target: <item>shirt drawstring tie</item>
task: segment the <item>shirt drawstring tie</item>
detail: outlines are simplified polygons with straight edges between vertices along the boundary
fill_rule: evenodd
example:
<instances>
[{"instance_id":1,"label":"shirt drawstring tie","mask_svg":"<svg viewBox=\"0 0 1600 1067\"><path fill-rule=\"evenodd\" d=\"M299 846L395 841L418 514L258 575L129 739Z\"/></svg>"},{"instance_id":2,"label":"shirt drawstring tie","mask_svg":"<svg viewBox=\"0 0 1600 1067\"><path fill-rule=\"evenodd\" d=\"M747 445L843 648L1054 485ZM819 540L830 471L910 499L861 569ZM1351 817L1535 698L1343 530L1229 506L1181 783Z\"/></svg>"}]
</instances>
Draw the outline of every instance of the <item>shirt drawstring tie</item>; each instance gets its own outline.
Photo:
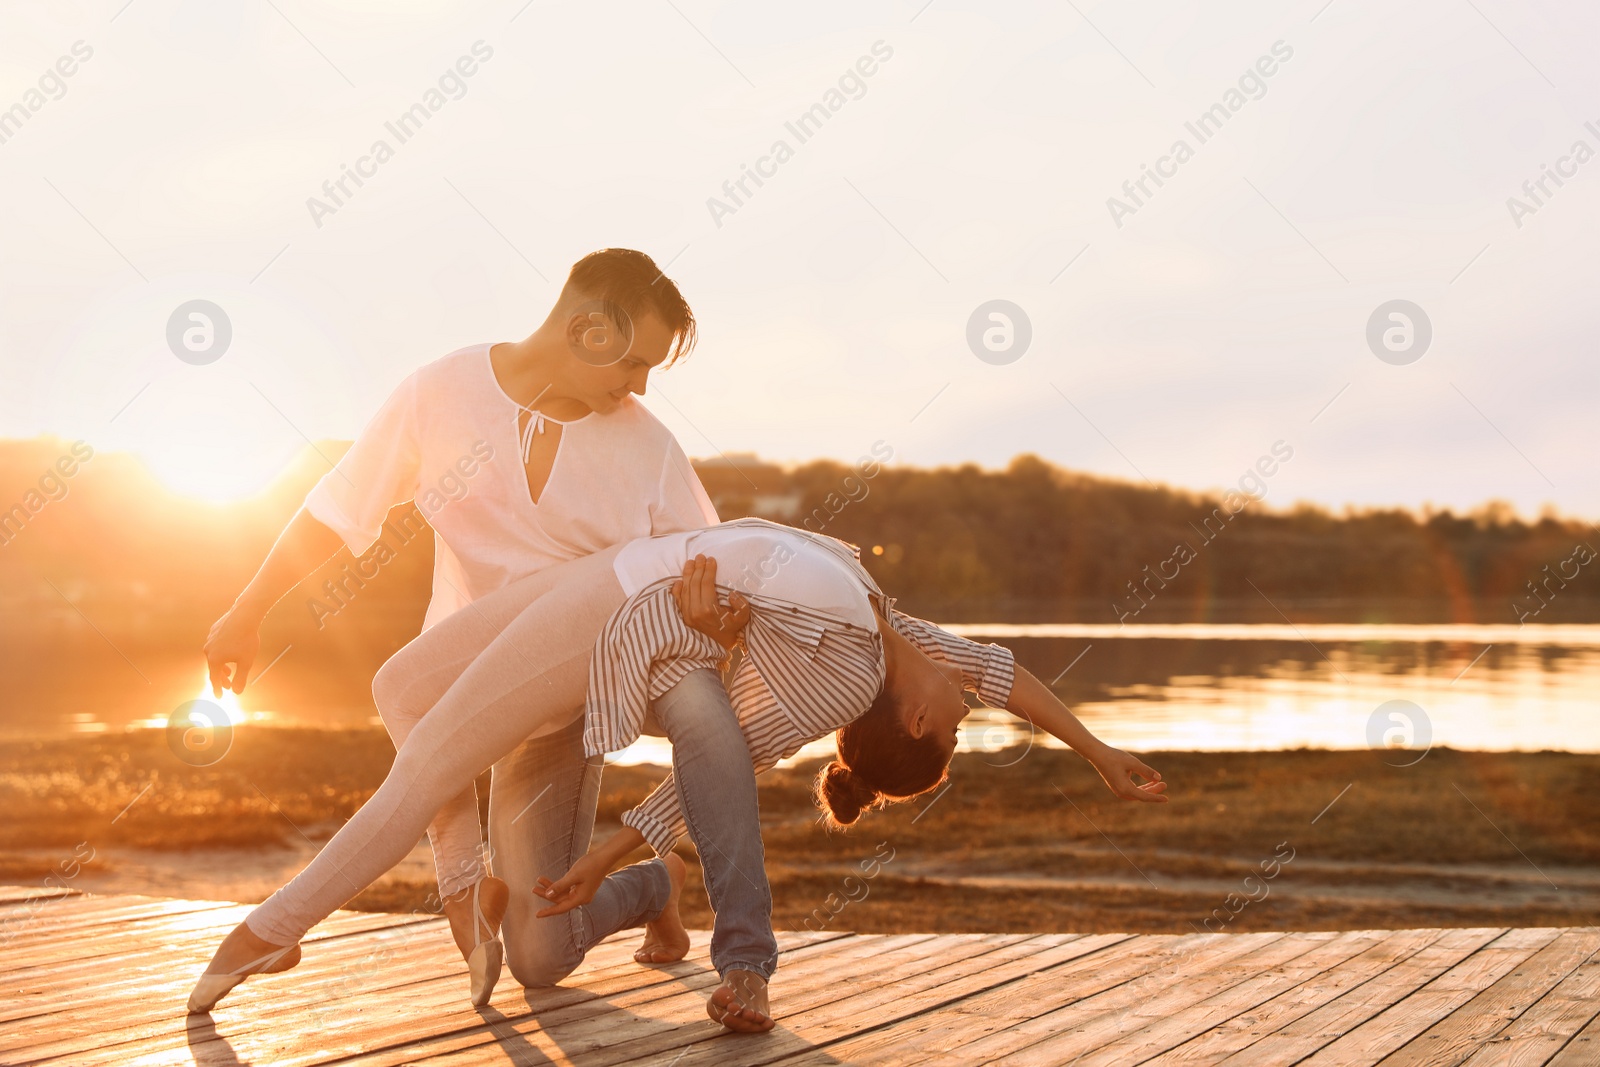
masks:
<instances>
[{"instance_id":1,"label":"shirt drawstring tie","mask_svg":"<svg viewBox=\"0 0 1600 1067\"><path fill-rule=\"evenodd\" d=\"M529 417L527 424L521 431L519 440L522 462L526 466L530 459L533 440L536 435L545 432L547 420L545 416L529 406L519 404L519 411L524 411L528 413Z\"/></svg>"}]
</instances>

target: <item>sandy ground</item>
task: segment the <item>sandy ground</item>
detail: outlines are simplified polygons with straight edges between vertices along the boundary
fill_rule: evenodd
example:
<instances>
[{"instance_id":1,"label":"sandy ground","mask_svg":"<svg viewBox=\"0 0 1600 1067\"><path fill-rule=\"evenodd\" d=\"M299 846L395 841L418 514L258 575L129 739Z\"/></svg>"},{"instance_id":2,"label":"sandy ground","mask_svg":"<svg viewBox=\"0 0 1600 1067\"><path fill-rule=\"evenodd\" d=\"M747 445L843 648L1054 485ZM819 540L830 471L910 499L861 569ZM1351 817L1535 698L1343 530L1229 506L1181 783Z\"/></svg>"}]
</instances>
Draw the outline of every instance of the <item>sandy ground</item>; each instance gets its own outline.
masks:
<instances>
[{"instance_id":1,"label":"sandy ground","mask_svg":"<svg viewBox=\"0 0 1600 1067\"><path fill-rule=\"evenodd\" d=\"M1421 909L1444 916L1455 910L1548 908L1600 914L1600 870L1555 868L1546 873L1528 863L1449 866L1329 861L1300 857L1270 883L1268 899L1314 911L1334 909L1403 914ZM1163 860L1179 866L1205 857L1171 850L1142 854L1142 868L1112 850L1062 849L1037 857L1040 864L1056 870L1082 868L1078 875L1007 869L1008 851L968 853L958 865L932 858L906 858L884 875L886 881L934 898L956 890L991 893L1002 889L1031 895L1074 896L1138 893L1179 900L1207 897L1219 901L1242 889L1236 879L1162 872ZM109 847L84 866L70 885L84 892L259 902L299 871L315 854L318 845L303 841L295 845L265 848L224 848L184 851ZM366 907L421 906L434 877L431 853L424 840L370 891ZM851 867L826 863L794 866L776 862L770 871L775 887L794 879L840 879L857 872ZM55 857L43 851L9 854L11 868L48 867ZM851 918L879 924L892 916L870 913L892 907L865 900L855 906ZM696 885L687 907L699 914L703 907L703 889Z\"/></svg>"},{"instance_id":2,"label":"sandy ground","mask_svg":"<svg viewBox=\"0 0 1600 1067\"><path fill-rule=\"evenodd\" d=\"M1309 903L1359 904L1378 909L1423 905L1442 908L1487 905L1510 908L1539 906L1600 909L1600 870L1559 870L1551 878L1527 865L1453 867L1305 861L1271 883L1270 896ZM1037 892L1048 890L1067 892L1146 885L1134 869L1125 874L1074 878L1031 873L969 874L942 864L912 862L897 873L926 883L987 889L1006 888ZM1220 899L1240 890L1239 880L1151 875L1151 882L1160 890L1183 894L1210 894Z\"/></svg>"},{"instance_id":3,"label":"sandy ground","mask_svg":"<svg viewBox=\"0 0 1600 1067\"><path fill-rule=\"evenodd\" d=\"M1600 829L1592 814L1600 756L1563 753L1476 753L1442 750L1401 769L1376 752L1154 753L1147 757L1173 784L1171 805L1132 805L1113 799L1092 769L1073 753L1027 749L1008 761L958 755L948 786L925 798L870 814L846 834L820 828L810 794L815 766L774 770L761 778L762 830L778 928L825 925L868 932L1057 931L1187 932L1211 918L1234 930L1309 930L1491 925L1600 925ZM0 883L38 885L54 872L84 891L259 902L294 875L382 781L394 751L383 732L273 729L241 737L225 760L202 768L179 764L160 737L132 735L0 747ZM427 908L435 885L426 842L351 905L368 911ZM607 769L599 800L598 839L660 779L657 768L615 767ZM703 929L713 920L693 862L684 920ZM1262 886L1256 876L1279 849L1295 856Z\"/></svg>"},{"instance_id":4,"label":"sandy ground","mask_svg":"<svg viewBox=\"0 0 1600 1067\"><path fill-rule=\"evenodd\" d=\"M300 871L317 852L319 845L301 842L296 846L206 849L183 851L114 847L101 848L70 882L72 889L99 894L136 894L179 898L258 903ZM382 879L380 884L425 882L435 877L431 852L424 841L399 865ZM7 853L8 865L14 869L34 866L46 869L59 858L51 852L29 850ZM22 885L32 881L14 876L4 880Z\"/></svg>"}]
</instances>

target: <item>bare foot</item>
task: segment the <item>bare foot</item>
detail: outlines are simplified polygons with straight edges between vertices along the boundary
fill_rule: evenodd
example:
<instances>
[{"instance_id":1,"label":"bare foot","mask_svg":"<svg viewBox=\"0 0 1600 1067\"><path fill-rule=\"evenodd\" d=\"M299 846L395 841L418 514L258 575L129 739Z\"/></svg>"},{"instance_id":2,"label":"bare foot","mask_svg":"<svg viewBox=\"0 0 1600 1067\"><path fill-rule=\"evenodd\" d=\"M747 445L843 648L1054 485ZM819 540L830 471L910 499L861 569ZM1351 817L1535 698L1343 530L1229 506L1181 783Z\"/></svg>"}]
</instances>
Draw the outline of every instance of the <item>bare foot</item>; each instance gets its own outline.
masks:
<instances>
[{"instance_id":1,"label":"bare foot","mask_svg":"<svg viewBox=\"0 0 1600 1067\"><path fill-rule=\"evenodd\" d=\"M283 972L301 962L302 954L298 944L287 947L273 944L256 936L242 921L221 943L189 998L188 1009L191 1013L207 1013L229 991L247 976L253 974Z\"/></svg>"},{"instance_id":2,"label":"bare foot","mask_svg":"<svg viewBox=\"0 0 1600 1067\"><path fill-rule=\"evenodd\" d=\"M675 854L670 853L663 858L671 883L669 900L657 919L647 924L644 942L633 958L641 964L660 964L674 962L685 958L691 946L689 935L681 920L679 903L686 876L686 866L683 860Z\"/></svg>"},{"instance_id":3,"label":"bare foot","mask_svg":"<svg viewBox=\"0 0 1600 1067\"><path fill-rule=\"evenodd\" d=\"M494 938L498 932L509 902L509 886L504 881L492 876L487 876L481 880L480 900L486 927L481 926L474 930L473 888L470 887L442 900L442 909L450 924L453 937L464 959L470 960L473 950L479 943Z\"/></svg>"},{"instance_id":4,"label":"bare foot","mask_svg":"<svg viewBox=\"0 0 1600 1067\"><path fill-rule=\"evenodd\" d=\"M739 969L730 969L722 984L715 990L706 1003L709 1017L735 1032L756 1033L770 1031L775 1024L770 1012L767 980L752 972Z\"/></svg>"}]
</instances>

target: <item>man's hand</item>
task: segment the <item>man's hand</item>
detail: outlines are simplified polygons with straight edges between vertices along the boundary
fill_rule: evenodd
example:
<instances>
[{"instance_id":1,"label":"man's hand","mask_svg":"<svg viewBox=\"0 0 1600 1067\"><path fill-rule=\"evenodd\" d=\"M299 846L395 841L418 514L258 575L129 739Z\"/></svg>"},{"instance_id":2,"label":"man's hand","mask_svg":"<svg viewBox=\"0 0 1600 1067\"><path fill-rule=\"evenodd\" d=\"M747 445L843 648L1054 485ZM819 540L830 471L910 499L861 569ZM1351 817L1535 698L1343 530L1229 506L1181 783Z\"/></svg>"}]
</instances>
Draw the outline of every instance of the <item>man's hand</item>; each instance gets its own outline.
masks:
<instances>
[{"instance_id":1,"label":"man's hand","mask_svg":"<svg viewBox=\"0 0 1600 1067\"><path fill-rule=\"evenodd\" d=\"M242 692L260 645L259 630L261 619L236 605L212 625L204 649L214 697L219 697L225 687L237 694Z\"/></svg>"},{"instance_id":2,"label":"man's hand","mask_svg":"<svg viewBox=\"0 0 1600 1067\"><path fill-rule=\"evenodd\" d=\"M532 892L552 902L552 906L539 910L535 916L542 918L563 914L592 900L609 871L611 864L599 851L591 851L576 862L567 872L554 882L543 876L539 877Z\"/></svg>"},{"instance_id":3,"label":"man's hand","mask_svg":"<svg viewBox=\"0 0 1600 1067\"><path fill-rule=\"evenodd\" d=\"M1113 793L1121 799L1153 803L1167 803L1169 799L1166 795L1167 785L1160 774L1132 755L1110 746L1103 746L1088 758ZM1143 783L1137 782L1136 777L1146 779Z\"/></svg>"},{"instance_id":4,"label":"man's hand","mask_svg":"<svg viewBox=\"0 0 1600 1067\"><path fill-rule=\"evenodd\" d=\"M741 593L730 592L726 608L720 603L715 582L717 563L714 558L698 555L686 562L682 579L673 585L672 592L683 618L689 627L710 637L729 651L737 644L750 617L750 605Z\"/></svg>"}]
</instances>

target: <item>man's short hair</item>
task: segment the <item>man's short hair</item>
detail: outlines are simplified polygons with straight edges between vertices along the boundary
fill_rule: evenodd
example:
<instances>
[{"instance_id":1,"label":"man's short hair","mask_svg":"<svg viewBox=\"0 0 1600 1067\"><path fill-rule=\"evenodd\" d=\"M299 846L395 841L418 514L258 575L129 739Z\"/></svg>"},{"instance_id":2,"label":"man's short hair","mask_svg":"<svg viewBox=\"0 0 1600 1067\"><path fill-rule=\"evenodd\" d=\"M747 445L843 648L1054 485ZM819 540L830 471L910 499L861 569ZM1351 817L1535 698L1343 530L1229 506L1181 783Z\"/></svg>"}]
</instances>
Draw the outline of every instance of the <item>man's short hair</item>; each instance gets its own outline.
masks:
<instances>
[{"instance_id":1,"label":"man's short hair","mask_svg":"<svg viewBox=\"0 0 1600 1067\"><path fill-rule=\"evenodd\" d=\"M675 283L664 274L649 255L632 249L608 248L590 253L575 263L562 290L561 304L566 307L584 298L600 301L605 316L616 323L625 337L632 338L631 318L639 315L654 314L673 332L674 342L666 366L688 355L696 343L696 323L692 312Z\"/></svg>"}]
</instances>

